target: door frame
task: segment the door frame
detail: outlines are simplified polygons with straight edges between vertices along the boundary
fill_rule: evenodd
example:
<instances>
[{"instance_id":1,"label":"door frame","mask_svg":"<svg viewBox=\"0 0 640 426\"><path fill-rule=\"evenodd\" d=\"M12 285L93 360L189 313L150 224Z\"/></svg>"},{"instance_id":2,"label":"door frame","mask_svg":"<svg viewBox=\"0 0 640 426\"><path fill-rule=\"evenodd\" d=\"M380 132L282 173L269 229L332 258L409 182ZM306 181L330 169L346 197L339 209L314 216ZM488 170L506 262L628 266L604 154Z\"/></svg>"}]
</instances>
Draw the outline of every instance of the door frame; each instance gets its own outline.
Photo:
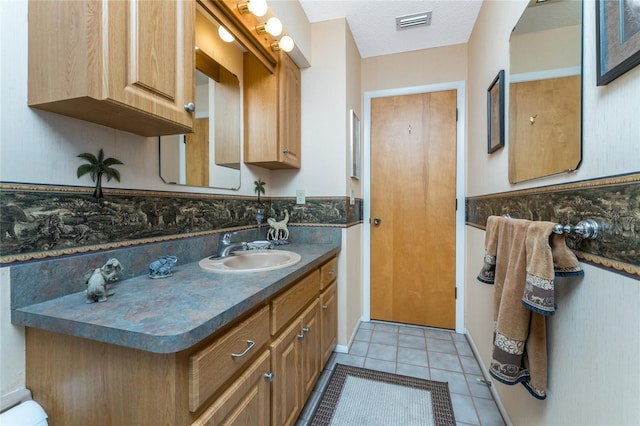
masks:
<instances>
[{"instance_id":1,"label":"door frame","mask_svg":"<svg viewBox=\"0 0 640 426\"><path fill-rule=\"evenodd\" d=\"M371 102L373 98L406 95L452 90L457 90L457 106L458 112L456 154L456 196L458 207L456 213L456 234L455 279L457 291L457 298L455 304L455 331L459 333L465 333L464 318L464 265L465 243L464 233L465 221L465 185L466 179L465 166L466 152L465 147L466 131L465 84L464 80L444 83L373 91L365 91L364 96L363 153L363 221L364 227L363 232L363 313L361 321L370 321L370 240L371 196L370 180L371 164Z\"/></svg>"}]
</instances>

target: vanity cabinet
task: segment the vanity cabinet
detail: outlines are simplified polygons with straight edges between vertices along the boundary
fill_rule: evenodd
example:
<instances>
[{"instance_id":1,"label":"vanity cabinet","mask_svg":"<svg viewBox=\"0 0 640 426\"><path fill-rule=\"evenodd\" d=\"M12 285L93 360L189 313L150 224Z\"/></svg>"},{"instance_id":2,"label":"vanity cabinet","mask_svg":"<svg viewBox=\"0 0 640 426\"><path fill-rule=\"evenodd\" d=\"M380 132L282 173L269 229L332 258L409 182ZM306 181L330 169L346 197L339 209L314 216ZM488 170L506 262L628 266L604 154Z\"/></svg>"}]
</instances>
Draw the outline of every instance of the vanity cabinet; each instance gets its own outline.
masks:
<instances>
[{"instance_id":1,"label":"vanity cabinet","mask_svg":"<svg viewBox=\"0 0 640 426\"><path fill-rule=\"evenodd\" d=\"M290 57L284 51L278 51L278 64L273 74L253 55L245 53L244 58L244 115L245 123L244 162L271 169L300 169L301 124L300 119L300 70Z\"/></svg>"},{"instance_id":2,"label":"vanity cabinet","mask_svg":"<svg viewBox=\"0 0 640 426\"><path fill-rule=\"evenodd\" d=\"M337 329L335 257L254 307L250 311L194 346L177 353L155 353L27 327L26 332L26 385L47 412L50 426L73 424L206 425L232 424L243 425L294 425L334 346Z\"/></svg>"},{"instance_id":3,"label":"vanity cabinet","mask_svg":"<svg viewBox=\"0 0 640 426\"><path fill-rule=\"evenodd\" d=\"M30 0L28 15L28 106L69 116L145 136L155 136L193 132L193 113L186 110L185 106L194 101L194 36L195 2L188 0L172 0L154 1L134 0L112 1L107 0L51 1Z\"/></svg>"}]
</instances>

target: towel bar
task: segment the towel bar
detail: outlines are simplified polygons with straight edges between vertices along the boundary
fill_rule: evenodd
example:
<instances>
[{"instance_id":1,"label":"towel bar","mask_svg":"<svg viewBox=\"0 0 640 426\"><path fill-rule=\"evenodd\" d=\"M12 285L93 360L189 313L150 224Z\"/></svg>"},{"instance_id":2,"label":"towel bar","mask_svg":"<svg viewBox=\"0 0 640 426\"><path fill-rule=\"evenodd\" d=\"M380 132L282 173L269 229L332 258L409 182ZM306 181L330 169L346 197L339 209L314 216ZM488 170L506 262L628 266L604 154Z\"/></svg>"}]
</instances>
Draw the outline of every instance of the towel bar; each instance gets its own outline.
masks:
<instances>
[{"instance_id":1,"label":"towel bar","mask_svg":"<svg viewBox=\"0 0 640 426\"><path fill-rule=\"evenodd\" d=\"M596 239L600 233L601 227L599 223L592 219L588 219L581 221L575 226L558 224L554 226L553 232L557 234L567 234L574 233L580 236L585 239Z\"/></svg>"},{"instance_id":2,"label":"towel bar","mask_svg":"<svg viewBox=\"0 0 640 426\"><path fill-rule=\"evenodd\" d=\"M567 234L574 233L580 236L585 239L596 239L600 233L602 227L599 223L592 219L586 219L579 222L576 226L557 224L553 227L553 232L557 234ZM503 217L506 218L516 218L508 214L504 214Z\"/></svg>"}]
</instances>

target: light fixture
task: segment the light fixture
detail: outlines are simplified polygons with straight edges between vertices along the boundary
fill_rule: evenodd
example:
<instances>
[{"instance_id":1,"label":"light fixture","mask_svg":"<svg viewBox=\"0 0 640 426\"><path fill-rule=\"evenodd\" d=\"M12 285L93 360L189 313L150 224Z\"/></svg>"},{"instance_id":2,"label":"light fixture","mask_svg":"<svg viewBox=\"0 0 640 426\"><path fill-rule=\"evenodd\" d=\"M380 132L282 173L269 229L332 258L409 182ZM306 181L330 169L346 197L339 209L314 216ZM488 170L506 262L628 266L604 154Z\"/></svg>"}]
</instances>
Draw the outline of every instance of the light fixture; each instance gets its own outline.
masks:
<instances>
[{"instance_id":1,"label":"light fixture","mask_svg":"<svg viewBox=\"0 0 640 426\"><path fill-rule=\"evenodd\" d=\"M282 50L285 52L289 52L293 50L294 46L294 44L293 39L289 36L284 36L278 41L280 42L275 42L271 44L271 48L275 51Z\"/></svg>"},{"instance_id":2,"label":"light fixture","mask_svg":"<svg viewBox=\"0 0 640 426\"><path fill-rule=\"evenodd\" d=\"M235 38L225 27L219 25L218 29L218 33L220 37L223 41L228 43L232 42L236 39Z\"/></svg>"},{"instance_id":3,"label":"light fixture","mask_svg":"<svg viewBox=\"0 0 640 426\"><path fill-rule=\"evenodd\" d=\"M247 2L240 2L237 7L241 14L244 14L250 12L259 17L264 16L266 13L268 8L266 0L250 0Z\"/></svg>"},{"instance_id":4,"label":"light fixture","mask_svg":"<svg viewBox=\"0 0 640 426\"><path fill-rule=\"evenodd\" d=\"M279 36L282 32L283 26L280 20L276 17L272 17L267 20L267 22L256 26L255 28L257 33L260 34L268 33L273 36Z\"/></svg>"}]
</instances>

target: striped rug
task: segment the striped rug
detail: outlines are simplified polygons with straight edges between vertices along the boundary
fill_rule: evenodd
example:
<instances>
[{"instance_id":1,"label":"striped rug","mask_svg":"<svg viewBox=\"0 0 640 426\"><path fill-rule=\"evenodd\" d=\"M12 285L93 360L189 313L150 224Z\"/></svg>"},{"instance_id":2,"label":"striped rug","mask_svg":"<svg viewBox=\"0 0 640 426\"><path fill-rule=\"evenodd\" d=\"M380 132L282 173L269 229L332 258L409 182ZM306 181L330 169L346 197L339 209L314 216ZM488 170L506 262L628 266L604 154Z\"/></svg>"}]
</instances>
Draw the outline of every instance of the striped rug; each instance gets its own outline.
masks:
<instances>
[{"instance_id":1,"label":"striped rug","mask_svg":"<svg viewBox=\"0 0 640 426\"><path fill-rule=\"evenodd\" d=\"M400 425L407 426L456 425L447 383L427 380L338 364L336 364L310 422L309 425L364 426L383 426Z\"/></svg>"}]
</instances>

